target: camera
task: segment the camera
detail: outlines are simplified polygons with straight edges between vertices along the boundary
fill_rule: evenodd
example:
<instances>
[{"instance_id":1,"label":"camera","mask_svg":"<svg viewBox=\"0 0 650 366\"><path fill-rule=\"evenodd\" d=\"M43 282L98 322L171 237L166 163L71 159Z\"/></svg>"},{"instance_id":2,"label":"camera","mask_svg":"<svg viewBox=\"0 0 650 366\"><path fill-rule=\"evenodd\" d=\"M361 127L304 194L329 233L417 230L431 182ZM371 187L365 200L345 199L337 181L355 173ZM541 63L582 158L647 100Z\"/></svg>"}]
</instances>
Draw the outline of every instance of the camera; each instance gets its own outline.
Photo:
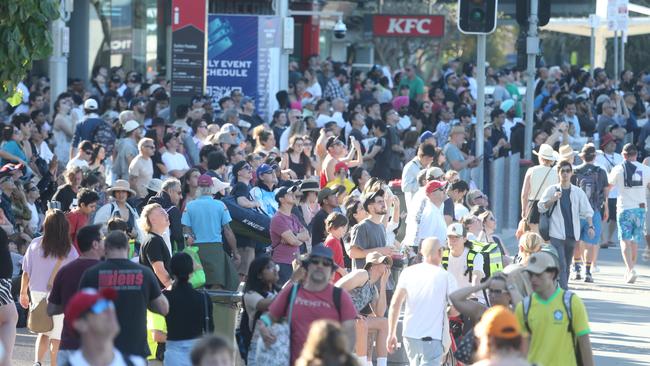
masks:
<instances>
[{"instance_id":1,"label":"camera","mask_svg":"<svg viewBox=\"0 0 650 366\"><path fill-rule=\"evenodd\" d=\"M346 35L347 31L347 27L340 17L335 25L333 30L334 32L334 37L338 39L343 39Z\"/></svg>"}]
</instances>

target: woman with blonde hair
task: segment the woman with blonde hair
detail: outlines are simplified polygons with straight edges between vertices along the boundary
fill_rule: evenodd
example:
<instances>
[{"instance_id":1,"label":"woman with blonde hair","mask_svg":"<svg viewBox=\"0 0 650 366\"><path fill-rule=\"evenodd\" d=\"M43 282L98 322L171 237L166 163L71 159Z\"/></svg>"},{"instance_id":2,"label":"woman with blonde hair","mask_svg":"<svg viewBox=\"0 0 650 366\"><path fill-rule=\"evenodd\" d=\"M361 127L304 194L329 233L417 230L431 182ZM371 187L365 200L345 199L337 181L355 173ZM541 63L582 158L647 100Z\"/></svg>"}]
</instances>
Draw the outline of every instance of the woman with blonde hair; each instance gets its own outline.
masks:
<instances>
[{"instance_id":1,"label":"woman with blonde hair","mask_svg":"<svg viewBox=\"0 0 650 366\"><path fill-rule=\"evenodd\" d=\"M542 248L544 241L540 235L535 232L525 232L519 240L519 251L515 259L515 263L522 265L526 265L530 256L534 253L539 252Z\"/></svg>"},{"instance_id":2,"label":"woman with blonde hair","mask_svg":"<svg viewBox=\"0 0 650 366\"><path fill-rule=\"evenodd\" d=\"M358 366L358 363L353 355L348 351L347 340L338 323L327 320L319 320L312 323L300 357L296 361L295 366Z\"/></svg>"},{"instance_id":3,"label":"woman with blonde hair","mask_svg":"<svg viewBox=\"0 0 650 366\"><path fill-rule=\"evenodd\" d=\"M30 244L25 254L22 265L23 271L21 283L19 301L21 306L26 309L34 310L41 302L46 300L52 287L53 280L60 268L78 257L77 251L73 248L69 232L69 224L63 212L57 209L47 211L43 225L43 235L34 239ZM50 350L50 363L55 366L60 342L64 316L61 314L53 316L53 327L50 331L37 334L35 352L35 364L39 365L43 362L46 350Z\"/></svg>"}]
</instances>

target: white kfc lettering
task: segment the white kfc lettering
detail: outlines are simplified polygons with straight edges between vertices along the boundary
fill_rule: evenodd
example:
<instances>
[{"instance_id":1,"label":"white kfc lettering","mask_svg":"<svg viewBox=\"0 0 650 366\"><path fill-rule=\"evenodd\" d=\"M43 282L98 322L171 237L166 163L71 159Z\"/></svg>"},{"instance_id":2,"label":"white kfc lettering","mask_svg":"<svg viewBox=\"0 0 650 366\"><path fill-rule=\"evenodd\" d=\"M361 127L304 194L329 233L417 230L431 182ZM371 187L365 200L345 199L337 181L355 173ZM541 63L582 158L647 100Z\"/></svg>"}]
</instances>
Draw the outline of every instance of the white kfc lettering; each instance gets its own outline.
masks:
<instances>
[{"instance_id":1,"label":"white kfc lettering","mask_svg":"<svg viewBox=\"0 0 650 366\"><path fill-rule=\"evenodd\" d=\"M431 24L431 19L426 18L422 19L410 18L390 18L387 33L410 34L414 29L417 33L424 34L428 34L429 32L428 26Z\"/></svg>"}]
</instances>

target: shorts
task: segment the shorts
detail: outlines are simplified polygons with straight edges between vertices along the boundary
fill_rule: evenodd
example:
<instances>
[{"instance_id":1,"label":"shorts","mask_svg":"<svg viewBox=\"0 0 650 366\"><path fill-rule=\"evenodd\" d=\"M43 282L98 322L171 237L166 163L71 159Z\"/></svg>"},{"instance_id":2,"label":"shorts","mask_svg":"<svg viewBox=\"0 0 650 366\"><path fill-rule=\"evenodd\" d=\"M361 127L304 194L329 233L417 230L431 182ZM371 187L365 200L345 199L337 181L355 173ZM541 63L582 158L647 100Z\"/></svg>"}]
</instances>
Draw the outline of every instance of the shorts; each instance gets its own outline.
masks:
<instances>
[{"instance_id":1,"label":"shorts","mask_svg":"<svg viewBox=\"0 0 650 366\"><path fill-rule=\"evenodd\" d=\"M601 215L599 210L595 210L592 218L592 222L594 227L595 233L593 238L590 238L588 232L589 227L588 223L586 219L580 219L581 231L580 236L580 240L587 244L595 245L599 243L602 230L602 222Z\"/></svg>"},{"instance_id":2,"label":"shorts","mask_svg":"<svg viewBox=\"0 0 650 366\"><path fill-rule=\"evenodd\" d=\"M239 276L231 260L224 251L222 243L199 243L195 245L199 248L198 254L206 276L206 287L211 286L218 286L226 290L234 291L239 286Z\"/></svg>"},{"instance_id":3,"label":"shorts","mask_svg":"<svg viewBox=\"0 0 650 366\"><path fill-rule=\"evenodd\" d=\"M615 198L609 198L607 199L608 211L609 215L608 222L616 222L617 216L617 209L616 207L617 203L617 199Z\"/></svg>"},{"instance_id":4,"label":"shorts","mask_svg":"<svg viewBox=\"0 0 650 366\"><path fill-rule=\"evenodd\" d=\"M12 280L10 279L0 279L0 306L2 306L15 303L12 297Z\"/></svg>"},{"instance_id":5,"label":"shorts","mask_svg":"<svg viewBox=\"0 0 650 366\"><path fill-rule=\"evenodd\" d=\"M650 214L649 216L646 212L645 223L645 229L644 231L645 235L650 235ZM650 199L648 198L646 198L646 207L650 207Z\"/></svg>"},{"instance_id":6,"label":"shorts","mask_svg":"<svg viewBox=\"0 0 650 366\"><path fill-rule=\"evenodd\" d=\"M255 247L239 247L238 250L241 259L239 264L237 267L239 274L246 276L248 272L250 265L255 258Z\"/></svg>"},{"instance_id":7,"label":"shorts","mask_svg":"<svg viewBox=\"0 0 650 366\"><path fill-rule=\"evenodd\" d=\"M618 235L618 239L627 241L631 240L641 243L644 241L644 228L646 212L645 208L634 208L632 209L627 209L620 212L617 218Z\"/></svg>"},{"instance_id":8,"label":"shorts","mask_svg":"<svg viewBox=\"0 0 650 366\"><path fill-rule=\"evenodd\" d=\"M63 326L64 318L64 314L62 314L52 316L53 322L53 329L48 332L42 334L48 337L53 340L60 340ZM31 297L30 309L37 306L40 301L45 298L49 295L49 293L37 291L31 291L30 295Z\"/></svg>"}]
</instances>

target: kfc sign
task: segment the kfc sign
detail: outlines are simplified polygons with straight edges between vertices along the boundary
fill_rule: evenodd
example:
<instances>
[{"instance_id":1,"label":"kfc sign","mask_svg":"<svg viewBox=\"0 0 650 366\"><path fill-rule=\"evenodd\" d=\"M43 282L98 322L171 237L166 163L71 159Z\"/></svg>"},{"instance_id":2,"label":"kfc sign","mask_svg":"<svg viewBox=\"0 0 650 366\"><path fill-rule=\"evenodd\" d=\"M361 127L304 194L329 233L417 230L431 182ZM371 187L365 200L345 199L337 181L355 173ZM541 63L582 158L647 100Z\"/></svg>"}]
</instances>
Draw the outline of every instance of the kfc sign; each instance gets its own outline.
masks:
<instances>
[{"instance_id":1,"label":"kfc sign","mask_svg":"<svg viewBox=\"0 0 650 366\"><path fill-rule=\"evenodd\" d=\"M428 37L442 37L444 33L445 20L444 16L438 15L433 16L407 15L374 15L372 18L372 34L375 36L391 36L400 37L405 36Z\"/></svg>"}]
</instances>

